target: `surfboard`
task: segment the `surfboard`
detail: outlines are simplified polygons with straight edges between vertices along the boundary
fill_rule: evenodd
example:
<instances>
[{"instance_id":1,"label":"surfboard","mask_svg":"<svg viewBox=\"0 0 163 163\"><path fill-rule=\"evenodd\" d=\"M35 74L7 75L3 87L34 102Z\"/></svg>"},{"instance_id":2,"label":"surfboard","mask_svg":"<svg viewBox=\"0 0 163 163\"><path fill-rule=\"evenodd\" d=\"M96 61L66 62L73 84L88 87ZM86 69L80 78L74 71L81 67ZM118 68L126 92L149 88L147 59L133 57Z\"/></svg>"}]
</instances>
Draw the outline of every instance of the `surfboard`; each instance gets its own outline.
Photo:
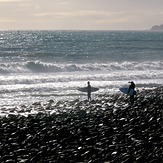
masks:
<instances>
[{"instance_id":1,"label":"surfboard","mask_svg":"<svg viewBox=\"0 0 163 163\"><path fill-rule=\"evenodd\" d=\"M119 89L122 93L127 94L128 94L128 92L129 88L127 87L123 87ZM134 89L134 95L138 94L137 93Z\"/></svg>"},{"instance_id":2,"label":"surfboard","mask_svg":"<svg viewBox=\"0 0 163 163\"><path fill-rule=\"evenodd\" d=\"M81 87L83 88L79 88L76 90L83 92L87 92L87 90L88 92L87 87ZM99 88L93 87L91 87L91 92L95 92L99 90Z\"/></svg>"}]
</instances>

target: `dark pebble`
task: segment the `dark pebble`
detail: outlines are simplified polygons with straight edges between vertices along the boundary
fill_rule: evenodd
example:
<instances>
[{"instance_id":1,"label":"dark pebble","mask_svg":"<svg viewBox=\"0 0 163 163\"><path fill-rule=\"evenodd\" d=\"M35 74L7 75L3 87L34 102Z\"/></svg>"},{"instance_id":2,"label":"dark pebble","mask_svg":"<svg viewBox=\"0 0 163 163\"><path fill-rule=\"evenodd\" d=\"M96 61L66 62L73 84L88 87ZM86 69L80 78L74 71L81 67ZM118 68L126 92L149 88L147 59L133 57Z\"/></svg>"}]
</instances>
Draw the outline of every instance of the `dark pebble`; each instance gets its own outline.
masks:
<instances>
[{"instance_id":1,"label":"dark pebble","mask_svg":"<svg viewBox=\"0 0 163 163\"><path fill-rule=\"evenodd\" d=\"M68 102L59 102L55 105L53 100L49 101L52 105L48 105L48 110L46 113L47 106L45 104L45 108L40 107L41 103L37 103L33 104L33 107L42 108L38 114L29 114L27 117L19 114L9 114L0 118L0 162L16 163L27 162L34 163L38 162L53 163L75 163L79 162L94 163L117 163L121 162L126 163L136 162L145 163L161 163L163 159L163 102L160 97L163 97L163 88L158 88L153 90L143 91L139 93L134 104L132 106L127 103L127 99L121 94L107 95L99 96L91 102L76 100ZM26 107L24 108L27 110L31 110Z\"/></svg>"}]
</instances>

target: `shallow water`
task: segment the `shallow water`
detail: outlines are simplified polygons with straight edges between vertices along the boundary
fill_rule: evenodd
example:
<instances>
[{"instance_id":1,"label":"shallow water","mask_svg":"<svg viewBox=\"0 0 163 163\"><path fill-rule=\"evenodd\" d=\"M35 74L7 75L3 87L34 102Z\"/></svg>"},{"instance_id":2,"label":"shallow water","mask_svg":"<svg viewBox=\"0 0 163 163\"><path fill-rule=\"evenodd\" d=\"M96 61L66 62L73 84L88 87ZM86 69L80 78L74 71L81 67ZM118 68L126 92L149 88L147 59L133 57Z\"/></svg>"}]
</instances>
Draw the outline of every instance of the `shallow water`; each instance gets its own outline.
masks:
<instances>
[{"instance_id":1,"label":"shallow water","mask_svg":"<svg viewBox=\"0 0 163 163\"><path fill-rule=\"evenodd\" d=\"M55 101L60 100L67 100L76 98L85 99L87 94L77 91L77 87L83 87L87 85L87 81L90 81L92 86L100 88L98 92L93 93L93 96L106 93L114 93L118 92L120 87L124 86L128 86L128 81L132 80L136 83L137 89L147 88L151 88L162 85L163 81L163 32L135 31L0 31L0 101L1 99L0 107L7 106L16 106L25 104L29 105L32 103L41 101L46 102L51 99Z\"/></svg>"}]
</instances>

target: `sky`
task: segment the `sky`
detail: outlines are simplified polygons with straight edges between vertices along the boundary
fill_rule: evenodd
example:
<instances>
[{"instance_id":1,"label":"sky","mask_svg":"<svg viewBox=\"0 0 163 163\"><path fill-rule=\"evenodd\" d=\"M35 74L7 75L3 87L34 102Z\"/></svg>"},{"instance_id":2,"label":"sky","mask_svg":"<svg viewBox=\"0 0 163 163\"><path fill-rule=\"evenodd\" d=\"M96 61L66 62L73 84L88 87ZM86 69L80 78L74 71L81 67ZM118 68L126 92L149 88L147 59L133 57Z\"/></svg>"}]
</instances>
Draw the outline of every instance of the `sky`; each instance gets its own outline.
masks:
<instances>
[{"instance_id":1,"label":"sky","mask_svg":"<svg viewBox=\"0 0 163 163\"><path fill-rule=\"evenodd\" d=\"M146 30L150 29L154 25L158 25L163 24L163 0L0 0L0 30Z\"/></svg>"}]
</instances>

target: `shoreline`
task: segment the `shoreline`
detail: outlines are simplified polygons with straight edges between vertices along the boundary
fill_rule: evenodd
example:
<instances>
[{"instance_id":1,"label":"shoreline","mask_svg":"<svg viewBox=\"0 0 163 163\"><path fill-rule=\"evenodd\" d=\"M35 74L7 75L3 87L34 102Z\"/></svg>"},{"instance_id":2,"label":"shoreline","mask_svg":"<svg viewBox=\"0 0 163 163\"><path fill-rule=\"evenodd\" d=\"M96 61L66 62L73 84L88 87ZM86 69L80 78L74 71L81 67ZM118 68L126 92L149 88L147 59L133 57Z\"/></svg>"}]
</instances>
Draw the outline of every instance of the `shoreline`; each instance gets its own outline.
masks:
<instances>
[{"instance_id":1,"label":"shoreline","mask_svg":"<svg viewBox=\"0 0 163 163\"><path fill-rule=\"evenodd\" d=\"M128 103L129 106L129 96L126 95L119 91L118 93L117 91L115 92L99 94L92 94L92 101L88 103L87 96L85 93L82 97L78 96L77 97L73 99L69 99L55 100L55 101L51 98L50 100L46 101L37 101L29 105L25 104L23 104L15 106L4 106L0 108L0 117L3 117L11 115L12 116L24 116L26 117L30 115L33 115L41 113L46 114L58 114L62 112L69 112L70 110L74 110L77 105L78 105L78 107L82 106L83 107L87 107L92 105L96 105L96 103L101 103L100 101L104 100L103 101L102 103L105 103L107 106L107 103L111 103L109 105L113 104L113 105L117 103L117 105L119 105L118 102L120 103L124 103L125 107ZM163 89L163 87L152 87L154 88L142 89L137 89L137 94L139 94L135 96L135 102L139 97L144 98L141 96L147 96L144 94L148 93L153 94L150 96L153 96L155 90L159 89ZM121 99L117 101L116 100L116 99Z\"/></svg>"},{"instance_id":2,"label":"shoreline","mask_svg":"<svg viewBox=\"0 0 163 163\"><path fill-rule=\"evenodd\" d=\"M31 163L40 162L56 163L63 162L91 162L89 163L97 162L101 163L108 162L112 163L123 162L149 162L154 163L163 161L163 136L162 132L163 116L163 87L159 87L151 90L143 90L135 97L136 99L134 105L129 105L126 95L119 93L110 95L106 94L95 97L90 104L87 100L59 101L55 103L51 100L46 104L36 103L28 107L24 106L14 109L7 114L0 117L1 142L0 147L0 162L5 162L8 160L15 162ZM24 110L29 111L30 114L23 114Z\"/></svg>"}]
</instances>

